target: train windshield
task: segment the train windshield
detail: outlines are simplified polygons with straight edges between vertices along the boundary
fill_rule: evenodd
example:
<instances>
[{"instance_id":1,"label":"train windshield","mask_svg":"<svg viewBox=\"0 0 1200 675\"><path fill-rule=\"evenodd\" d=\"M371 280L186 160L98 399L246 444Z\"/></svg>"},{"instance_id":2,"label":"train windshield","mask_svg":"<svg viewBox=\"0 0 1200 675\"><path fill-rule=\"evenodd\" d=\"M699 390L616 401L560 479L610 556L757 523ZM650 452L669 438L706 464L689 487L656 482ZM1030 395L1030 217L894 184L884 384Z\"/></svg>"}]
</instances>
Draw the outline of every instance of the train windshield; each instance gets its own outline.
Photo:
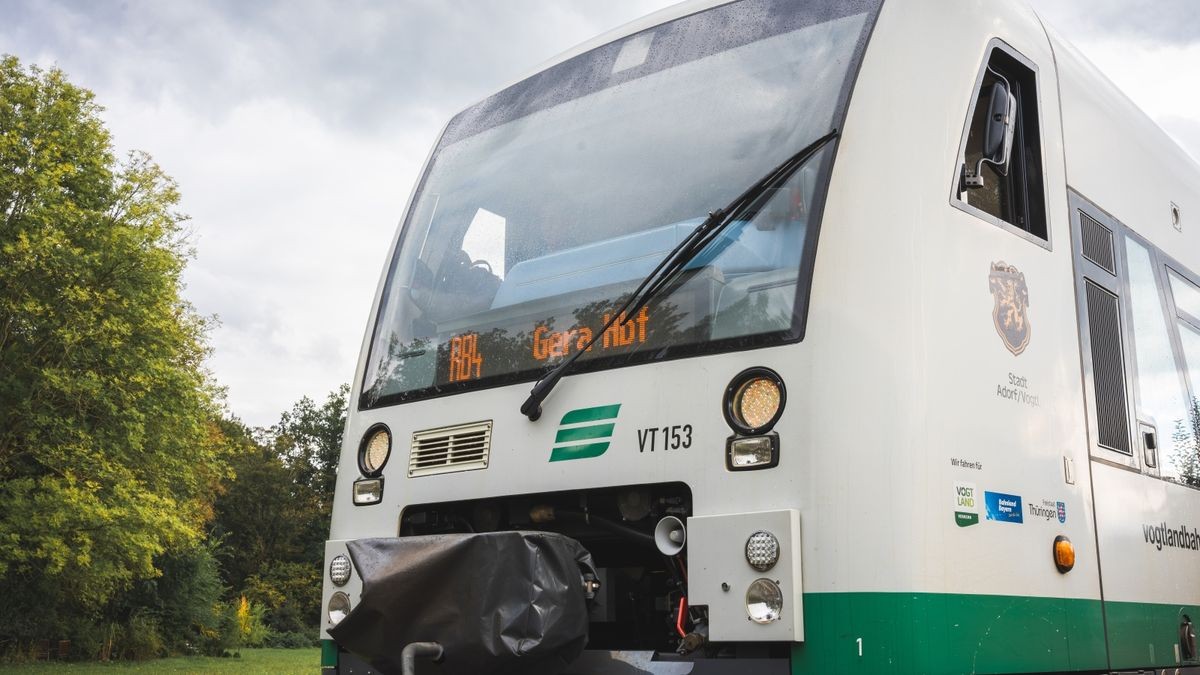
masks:
<instances>
[{"instance_id":1,"label":"train windshield","mask_svg":"<svg viewBox=\"0 0 1200 675\"><path fill-rule=\"evenodd\" d=\"M778 163L838 126L879 0L798 3L781 0L742 0L660 25L576 56L496 94L454 117L438 143L409 211L388 274L368 356L361 407L370 407L468 389L534 379L581 347L657 263L712 210L726 204ZM634 316L609 329L579 361L578 371L798 339L819 213L835 143L813 157L756 212L733 224L668 290Z\"/></svg>"}]
</instances>

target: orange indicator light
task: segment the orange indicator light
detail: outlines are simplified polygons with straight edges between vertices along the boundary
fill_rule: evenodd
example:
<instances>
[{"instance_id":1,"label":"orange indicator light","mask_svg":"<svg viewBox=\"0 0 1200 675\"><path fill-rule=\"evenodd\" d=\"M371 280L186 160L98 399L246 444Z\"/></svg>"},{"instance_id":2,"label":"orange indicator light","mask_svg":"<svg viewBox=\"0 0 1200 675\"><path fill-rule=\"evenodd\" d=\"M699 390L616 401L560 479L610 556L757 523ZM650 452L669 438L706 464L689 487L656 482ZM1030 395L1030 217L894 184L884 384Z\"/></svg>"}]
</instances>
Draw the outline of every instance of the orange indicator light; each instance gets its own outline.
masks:
<instances>
[{"instance_id":1,"label":"orange indicator light","mask_svg":"<svg viewBox=\"0 0 1200 675\"><path fill-rule=\"evenodd\" d=\"M1076 555L1073 545L1067 537L1060 535L1055 538L1053 548L1055 564L1059 572L1064 574L1070 571L1074 567Z\"/></svg>"}]
</instances>

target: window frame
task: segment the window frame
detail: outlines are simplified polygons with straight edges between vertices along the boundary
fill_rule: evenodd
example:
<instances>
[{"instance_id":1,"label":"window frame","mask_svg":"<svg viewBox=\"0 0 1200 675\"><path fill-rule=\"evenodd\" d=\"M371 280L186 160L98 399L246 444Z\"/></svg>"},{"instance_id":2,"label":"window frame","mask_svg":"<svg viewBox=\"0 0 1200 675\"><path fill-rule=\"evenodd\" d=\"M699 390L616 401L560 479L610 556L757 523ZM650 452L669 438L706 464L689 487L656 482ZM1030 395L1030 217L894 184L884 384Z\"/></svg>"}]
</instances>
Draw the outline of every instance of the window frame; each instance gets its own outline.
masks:
<instances>
[{"instance_id":1,"label":"window frame","mask_svg":"<svg viewBox=\"0 0 1200 675\"><path fill-rule=\"evenodd\" d=\"M983 51L984 55L971 90L962 133L953 164L949 201L953 207L991 224L1049 251L1053 251L1053 236L1050 217L1049 182L1046 178L1046 148L1043 118L1043 101L1040 70L1036 64L1000 38L991 38ZM1037 112L1038 131L1037 140L1041 165L1041 188L1046 231L1046 238L1041 237L993 215L962 200L960 189L963 162L983 82L994 55L998 50L1029 69L1033 75L1034 107ZM1025 104L1019 101L1019 108ZM1027 184L1026 195L1030 192ZM1017 139L1013 139L1015 149Z\"/></svg>"},{"instance_id":2,"label":"window frame","mask_svg":"<svg viewBox=\"0 0 1200 675\"><path fill-rule=\"evenodd\" d=\"M1140 425L1145 422L1142 413L1145 409L1141 393L1137 338L1133 317L1133 294L1127 246L1130 240L1147 251L1159 301L1159 310L1164 320L1181 392L1185 397L1184 405L1189 407L1193 395L1187 361L1177 323L1180 316L1172 294L1167 269L1171 267L1168 256L1148 239L1122 223L1117 241L1122 247L1118 278L1123 300L1123 331L1128 342L1131 356L1129 366L1132 377L1129 394L1133 405L1133 413L1131 431L1136 453L1141 450ZM1157 447L1155 451L1156 467L1147 467L1143 453L1139 460L1144 474L1172 483L1193 487L1160 474L1165 461L1162 456L1164 433L1172 433L1163 420L1153 419Z\"/></svg>"},{"instance_id":3,"label":"window frame","mask_svg":"<svg viewBox=\"0 0 1200 675\"><path fill-rule=\"evenodd\" d=\"M1072 246L1081 354L1088 435L1089 454L1092 460L1130 471L1170 484L1196 490L1200 488L1161 475L1163 444L1159 441L1155 467L1146 466L1140 433L1144 420L1137 359L1137 338L1133 325L1132 293L1126 240L1132 241L1147 250L1157 288L1160 310L1167 321L1168 335L1182 393L1190 400L1194 397L1200 398L1200 391L1193 390L1187 356L1183 349L1180 322L1200 330L1200 321L1178 308L1168 276L1173 273L1199 287L1200 278L1152 242L1083 195L1069 188L1068 200L1071 216ZM1099 444L1096 400L1091 363L1091 337L1087 327L1087 306L1083 296L1085 279L1116 295L1118 303L1127 415L1126 431L1131 445L1130 455ZM1113 232L1115 275L1084 257L1079 241L1082 212ZM1171 431L1162 429L1162 421L1155 419L1155 431L1158 438Z\"/></svg>"},{"instance_id":4,"label":"window frame","mask_svg":"<svg viewBox=\"0 0 1200 675\"><path fill-rule=\"evenodd\" d=\"M1194 274L1165 254L1159 254L1168 270L1167 275L1166 290L1172 313L1179 319L1193 326L1196 330L1200 331L1200 316L1195 316L1179 305L1174 296L1174 290L1169 274L1173 274L1195 287L1200 288L1200 276Z\"/></svg>"}]
</instances>

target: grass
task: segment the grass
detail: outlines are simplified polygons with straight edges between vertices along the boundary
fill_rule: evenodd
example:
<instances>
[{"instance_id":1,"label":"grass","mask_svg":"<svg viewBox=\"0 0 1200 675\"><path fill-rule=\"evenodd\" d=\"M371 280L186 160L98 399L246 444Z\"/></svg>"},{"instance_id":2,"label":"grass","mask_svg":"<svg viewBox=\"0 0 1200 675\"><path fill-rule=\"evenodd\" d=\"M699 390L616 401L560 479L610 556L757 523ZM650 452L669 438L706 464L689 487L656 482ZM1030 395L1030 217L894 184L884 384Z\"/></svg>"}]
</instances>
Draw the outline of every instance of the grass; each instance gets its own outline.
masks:
<instances>
[{"instance_id":1,"label":"grass","mask_svg":"<svg viewBox=\"0 0 1200 675\"><path fill-rule=\"evenodd\" d=\"M320 671L320 649L242 649L240 658L194 657L177 657L141 662L118 662L98 663L76 662L43 662L23 664L0 664L0 675L48 675L60 673L83 675L101 674L114 675L127 673L141 675L162 674L179 675L183 674L292 675L317 675Z\"/></svg>"}]
</instances>

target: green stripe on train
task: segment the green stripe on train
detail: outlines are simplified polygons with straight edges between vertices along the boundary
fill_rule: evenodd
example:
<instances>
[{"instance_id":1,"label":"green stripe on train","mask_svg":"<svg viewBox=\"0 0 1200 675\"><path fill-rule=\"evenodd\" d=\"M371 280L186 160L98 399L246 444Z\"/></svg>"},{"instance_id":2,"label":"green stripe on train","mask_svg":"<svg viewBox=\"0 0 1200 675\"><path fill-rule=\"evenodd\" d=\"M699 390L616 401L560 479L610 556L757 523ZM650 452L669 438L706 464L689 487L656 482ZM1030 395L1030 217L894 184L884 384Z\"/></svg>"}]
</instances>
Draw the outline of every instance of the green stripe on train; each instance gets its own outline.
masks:
<instances>
[{"instance_id":1,"label":"green stripe on train","mask_svg":"<svg viewBox=\"0 0 1200 675\"><path fill-rule=\"evenodd\" d=\"M611 405L572 410L565 414L561 420L560 425L574 424L584 422L589 422L612 419L617 417L621 404L615 404Z\"/></svg>"},{"instance_id":2,"label":"green stripe on train","mask_svg":"<svg viewBox=\"0 0 1200 675\"><path fill-rule=\"evenodd\" d=\"M1108 669L1100 600L984 595L911 593L811 593L803 595L805 642L794 645L792 652L792 675L939 675L1097 671ZM1107 607L1108 626L1113 635L1112 668L1120 669L1176 666L1174 652L1181 608L1194 619L1200 615L1199 607L1161 604L1110 602ZM858 639L862 640L862 657L858 652Z\"/></svg>"},{"instance_id":3,"label":"green stripe on train","mask_svg":"<svg viewBox=\"0 0 1200 675\"><path fill-rule=\"evenodd\" d=\"M610 423L561 429L557 433L555 442L559 443L593 439L600 438L610 438L612 435L615 424Z\"/></svg>"},{"instance_id":4,"label":"green stripe on train","mask_svg":"<svg viewBox=\"0 0 1200 675\"><path fill-rule=\"evenodd\" d=\"M550 462L597 457L603 454L609 446L609 441L599 443L583 444L579 445L559 446L553 447Z\"/></svg>"}]
</instances>

